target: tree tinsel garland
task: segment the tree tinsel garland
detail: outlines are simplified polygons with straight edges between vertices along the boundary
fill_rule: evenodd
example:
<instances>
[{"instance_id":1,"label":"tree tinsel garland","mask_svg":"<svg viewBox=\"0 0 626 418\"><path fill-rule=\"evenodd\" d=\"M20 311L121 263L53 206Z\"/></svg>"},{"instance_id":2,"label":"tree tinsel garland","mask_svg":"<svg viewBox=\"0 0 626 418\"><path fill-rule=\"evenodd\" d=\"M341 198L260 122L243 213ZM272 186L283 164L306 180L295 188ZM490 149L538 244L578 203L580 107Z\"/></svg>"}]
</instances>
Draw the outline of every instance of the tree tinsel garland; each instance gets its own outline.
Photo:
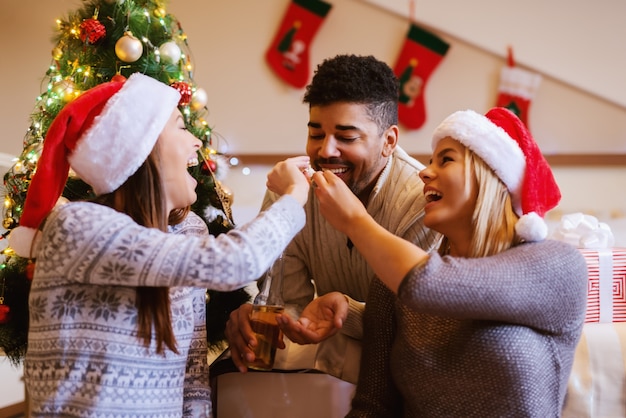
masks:
<instances>
[{"instance_id":1,"label":"tree tinsel garland","mask_svg":"<svg viewBox=\"0 0 626 418\"><path fill-rule=\"evenodd\" d=\"M188 129L204 143L199 156L204 160L218 154L212 143L212 130L204 120L207 110L202 97L207 95L194 83L192 62L186 35L177 19L166 12L164 0L83 0L81 8L58 20L58 30L53 38L56 44L52 51L53 61L46 73L45 89L38 98L23 144L23 151L12 168L4 176L5 193L3 226L8 232L18 225L29 184L43 146L43 141L49 126L60 110L83 91L119 76L127 77L136 72L145 74L185 92L188 99L178 104ZM9 247L2 251L5 260L0 265L0 282L4 282L4 303L11 309L8 322L0 324L0 347L13 364L20 364L26 351L28 326L28 293L31 286L26 273L28 261L15 255ZM226 232L234 227L228 204L220 195L221 187L217 174L221 169L212 160L213 170L204 171L198 167L192 167L190 172L198 182L198 199L191 209L205 220L212 236ZM232 292L207 291L207 323L209 348L214 351L224 347L224 327L231 311L251 299L250 295L243 289ZM93 197L92 189L79 179L69 176L63 195L69 201L89 199ZM130 63L117 55L116 44L129 33L140 43L142 54ZM160 51L164 43L173 48Z\"/></svg>"}]
</instances>

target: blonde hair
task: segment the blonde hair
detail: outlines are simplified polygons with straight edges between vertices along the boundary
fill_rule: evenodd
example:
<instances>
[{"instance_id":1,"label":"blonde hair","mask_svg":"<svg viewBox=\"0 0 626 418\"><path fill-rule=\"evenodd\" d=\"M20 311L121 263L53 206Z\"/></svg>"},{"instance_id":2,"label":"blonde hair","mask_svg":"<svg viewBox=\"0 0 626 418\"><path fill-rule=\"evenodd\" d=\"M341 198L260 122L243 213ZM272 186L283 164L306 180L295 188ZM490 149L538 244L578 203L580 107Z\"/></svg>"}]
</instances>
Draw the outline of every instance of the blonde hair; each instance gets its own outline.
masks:
<instances>
[{"instance_id":1,"label":"blonde hair","mask_svg":"<svg viewBox=\"0 0 626 418\"><path fill-rule=\"evenodd\" d=\"M521 242L515 231L515 225L519 218L513 209L510 193L507 188L490 167L476 153L465 147L465 178L468 186L471 181L475 181L478 189L477 199L472 218L474 227L471 238L470 252L467 256L473 258L484 257L496 254L515 246ZM444 255L449 253L449 242L445 236L439 248L439 253Z\"/></svg>"}]
</instances>

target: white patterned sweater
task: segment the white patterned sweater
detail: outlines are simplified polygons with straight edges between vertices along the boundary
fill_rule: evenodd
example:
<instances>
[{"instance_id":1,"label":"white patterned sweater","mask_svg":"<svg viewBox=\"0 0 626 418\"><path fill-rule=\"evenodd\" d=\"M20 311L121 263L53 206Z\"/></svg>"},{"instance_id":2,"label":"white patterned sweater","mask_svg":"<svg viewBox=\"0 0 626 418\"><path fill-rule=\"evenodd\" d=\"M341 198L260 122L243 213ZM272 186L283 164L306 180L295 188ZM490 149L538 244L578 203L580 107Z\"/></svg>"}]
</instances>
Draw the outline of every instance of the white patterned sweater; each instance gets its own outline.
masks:
<instances>
[{"instance_id":1,"label":"white patterned sweater","mask_svg":"<svg viewBox=\"0 0 626 418\"><path fill-rule=\"evenodd\" d=\"M25 382L32 400L32 417L211 417L211 411L205 324L205 289L233 290L253 281L264 272L304 224L304 211L294 198L286 196L250 223L217 237L208 235L199 218L192 213L183 225L168 233L139 226L128 216L101 205L85 202L64 204L50 215L43 230L29 300L30 322L27 353L24 362ZM172 321L179 355L167 350L164 355L157 355L155 341L147 348L137 336L136 286L170 286Z\"/></svg>"}]
</instances>

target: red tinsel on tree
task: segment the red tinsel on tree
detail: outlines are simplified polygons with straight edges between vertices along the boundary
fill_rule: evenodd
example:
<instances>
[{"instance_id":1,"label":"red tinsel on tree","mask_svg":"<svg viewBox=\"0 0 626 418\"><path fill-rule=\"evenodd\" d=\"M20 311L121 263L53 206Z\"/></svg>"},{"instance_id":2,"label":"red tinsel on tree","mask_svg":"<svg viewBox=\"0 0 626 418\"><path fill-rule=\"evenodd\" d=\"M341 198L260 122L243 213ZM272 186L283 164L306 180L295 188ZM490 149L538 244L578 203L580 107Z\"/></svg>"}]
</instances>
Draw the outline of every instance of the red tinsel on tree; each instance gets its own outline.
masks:
<instances>
[{"instance_id":1,"label":"red tinsel on tree","mask_svg":"<svg viewBox=\"0 0 626 418\"><path fill-rule=\"evenodd\" d=\"M181 81L171 83L171 87L172 87L179 91L180 95L179 106L186 106L190 104L192 97L192 90L189 84Z\"/></svg>"},{"instance_id":2,"label":"red tinsel on tree","mask_svg":"<svg viewBox=\"0 0 626 418\"><path fill-rule=\"evenodd\" d=\"M87 42L91 44L94 44L104 37L106 36L106 30L103 24L96 19L91 18L89 19L85 19L80 25L80 38L83 42Z\"/></svg>"}]
</instances>

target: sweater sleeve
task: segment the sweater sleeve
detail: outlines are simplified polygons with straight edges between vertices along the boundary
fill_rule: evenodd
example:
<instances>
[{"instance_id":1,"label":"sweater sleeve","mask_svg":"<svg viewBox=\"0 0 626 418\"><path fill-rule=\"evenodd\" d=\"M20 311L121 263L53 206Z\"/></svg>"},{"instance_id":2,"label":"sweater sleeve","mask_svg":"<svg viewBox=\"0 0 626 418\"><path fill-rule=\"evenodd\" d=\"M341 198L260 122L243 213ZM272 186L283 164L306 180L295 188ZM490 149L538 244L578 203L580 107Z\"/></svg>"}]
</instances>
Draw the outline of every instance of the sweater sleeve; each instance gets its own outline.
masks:
<instances>
[{"instance_id":1,"label":"sweater sleeve","mask_svg":"<svg viewBox=\"0 0 626 418\"><path fill-rule=\"evenodd\" d=\"M356 392L352 402L352 408L347 417L351 418L380 417L397 417L402 416L402 399L393 382L390 367L390 355L396 326L394 318L394 304L395 296L379 279L374 279L371 284L369 293L366 301L367 307L363 315L363 321L364 325L361 364Z\"/></svg>"},{"instance_id":2,"label":"sweater sleeve","mask_svg":"<svg viewBox=\"0 0 626 418\"><path fill-rule=\"evenodd\" d=\"M183 417L212 417L211 392L209 381L209 369L207 359L206 311L206 290L201 288L194 288L192 292L194 327L189 349L185 371L185 379L183 397ZM191 211L182 223L169 228L171 233L189 236L207 236L209 232L207 226L201 218Z\"/></svg>"},{"instance_id":3,"label":"sweater sleeve","mask_svg":"<svg viewBox=\"0 0 626 418\"><path fill-rule=\"evenodd\" d=\"M415 311L454 318L499 321L519 324L550 332L560 332L579 327L584 319L586 301L587 271L584 258L573 246L557 241L547 240L542 242L522 244L494 256L479 258L440 257L437 253L432 253L428 261L409 272L401 284L398 293L399 299Z\"/></svg>"},{"instance_id":4,"label":"sweater sleeve","mask_svg":"<svg viewBox=\"0 0 626 418\"><path fill-rule=\"evenodd\" d=\"M304 210L292 196L283 196L273 205L247 224L216 237L209 235L201 237L171 234L138 225L129 217L104 206L86 202L65 204L52 213L44 228L41 245L38 253L37 272L42 279L66 276L75 282L131 286L194 286L226 291L241 287L258 278L280 254L293 237L305 224Z\"/></svg>"}]
</instances>

